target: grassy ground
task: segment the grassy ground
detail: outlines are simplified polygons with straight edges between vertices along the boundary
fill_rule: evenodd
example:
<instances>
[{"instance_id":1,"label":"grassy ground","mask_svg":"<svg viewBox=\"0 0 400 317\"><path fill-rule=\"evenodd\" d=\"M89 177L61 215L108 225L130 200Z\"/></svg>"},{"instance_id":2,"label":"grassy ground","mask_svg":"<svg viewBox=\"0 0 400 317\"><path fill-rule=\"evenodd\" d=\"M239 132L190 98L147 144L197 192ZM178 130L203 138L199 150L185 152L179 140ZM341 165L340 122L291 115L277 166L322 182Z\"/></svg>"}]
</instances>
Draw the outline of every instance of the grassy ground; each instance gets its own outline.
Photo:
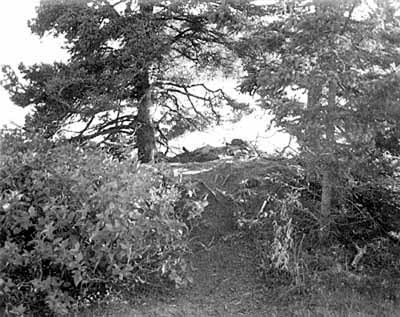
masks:
<instances>
[{"instance_id":1,"label":"grassy ground","mask_svg":"<svg viewBox=\"0 0 400 317\"><path fill-rule=\"evenodd\" d=\"M191 236L192 253L189 257L193 282L191 286L183 290L172 291L168 294L149 295L134 303L122 302L112 302L81 313L79 317L90 316L400 316L400 309L395 287L381 287L368 280L364 280L361 275L345 271L332 269L315 277L313 287L305 287L282 283L280 276L260 276L259 262L254 244L249 234L238 229L235 222L235 215L240 207L230 198L230 194L239 189L240 182L250 176L255 177L275 169L285 169L285 162L264 161L239 162L195 163L182 165L176 164L173 168L202 183L202 192L209 194L209 205L206 210L200 226L194 229ZM261 202L255 199L253 206L254 210L260 207Z\"/></svg>"}]
</instances>

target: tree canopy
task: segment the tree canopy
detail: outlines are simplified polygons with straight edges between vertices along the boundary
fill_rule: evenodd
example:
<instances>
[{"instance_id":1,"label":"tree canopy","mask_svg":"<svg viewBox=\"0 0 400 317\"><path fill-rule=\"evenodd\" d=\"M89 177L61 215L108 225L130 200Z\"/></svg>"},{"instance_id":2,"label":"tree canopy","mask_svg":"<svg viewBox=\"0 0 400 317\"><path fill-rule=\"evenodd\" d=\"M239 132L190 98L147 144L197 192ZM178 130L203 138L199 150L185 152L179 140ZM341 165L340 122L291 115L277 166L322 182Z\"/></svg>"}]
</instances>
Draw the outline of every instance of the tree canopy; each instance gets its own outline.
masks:
<instances>
[{"instance_id":1,"label":"tree canopy","mask_svg":"<svg viewBox=\"0 0 400 317\"><path fill-rule=\"evenodd\" d=\"M226 72L233 71L232 67L235 57L232 52L233 35L242 30L247 18L260 12L260 8L245 1L106 1L102 0L86 1L72 1L66 0L48 1L42 0L37 10L37 17L30 22L31 31L40 36L49 33L57 37L63 36L66 42L65 46L70 54L70 60L66 63L44 64L18 67L24 78L21 82L11 68L3 68L7 78L5 85L16 104L23 107L34 105L34 112L27 121L26 126L40 131L47 137L53 136L72 123L80 122L78 133L72 136L74 140L83 141L100 137L105 142L114 141L125 135L130 138L135 135L140 155L145 162L151 160L155 146L155 131L163 141L190 128L200 128L221 117L216 108L223 102L240 108L244 105L235 102L220 89L209 88L204 83L204 76L222 68ZM158 108L150 113L153 106Z\"/></svg>"},{"instance_id":2,"label":"tree canopy","mask_svg":"<svg viewBox=\"0 0 400 317\"><path fill-rule=\"evenodd\" d=\"M342 0L334 1L312 0L314 1L293 1L284 6L275 3L266 7L271 17L262 21L238 46L239 55L243 58L247 74L242 83L241 88L243 92L256 93L261 96L261 105L274 113L277 124L296 137L300 145L302 155L306 158L309 173L322 178L321 212L325 218L330 212L332 196L332 188L341 189L344 179L363 175L372 180L377 175L373 171L383 171L375 168L377 154L382 164L382 146L385 142L376 142L378 136L383 140L386 132L396 128L400 113L398 105L400 53L398 49L400 42L400 23L395 8L389 1L377 1L369 11L362 10L363 2L358 0L346 1ZM296 94L307 98L297 98Z\"/></svg>"}]
</instances>

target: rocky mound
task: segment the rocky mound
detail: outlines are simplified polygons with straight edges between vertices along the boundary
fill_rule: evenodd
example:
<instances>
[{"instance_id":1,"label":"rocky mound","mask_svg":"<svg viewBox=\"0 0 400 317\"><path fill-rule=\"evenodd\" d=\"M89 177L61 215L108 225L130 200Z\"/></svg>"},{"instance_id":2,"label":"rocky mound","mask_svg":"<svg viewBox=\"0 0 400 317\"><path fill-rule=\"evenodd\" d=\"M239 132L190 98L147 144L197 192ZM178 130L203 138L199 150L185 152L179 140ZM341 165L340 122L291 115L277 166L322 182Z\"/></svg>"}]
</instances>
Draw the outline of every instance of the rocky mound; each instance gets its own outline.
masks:
<instances>
[{"instance_id":1,"label":"rocky mound","mask_svg":"<svg viewBox=\"0 0 400 317\"><path fill-rule=\"evenodd\" d=\"M247 158L254 157L258 156L256 149L247 142L243 140L239 139L234 139L229 143L224 146L218 147L214 147L209 145L190 151L183 147L184 152L175 156L171 158L165 159L169 162L177 163L200 162L204 162L217 160L221 158L229 156L237 158Z\"/></svg>"}]
</instances>

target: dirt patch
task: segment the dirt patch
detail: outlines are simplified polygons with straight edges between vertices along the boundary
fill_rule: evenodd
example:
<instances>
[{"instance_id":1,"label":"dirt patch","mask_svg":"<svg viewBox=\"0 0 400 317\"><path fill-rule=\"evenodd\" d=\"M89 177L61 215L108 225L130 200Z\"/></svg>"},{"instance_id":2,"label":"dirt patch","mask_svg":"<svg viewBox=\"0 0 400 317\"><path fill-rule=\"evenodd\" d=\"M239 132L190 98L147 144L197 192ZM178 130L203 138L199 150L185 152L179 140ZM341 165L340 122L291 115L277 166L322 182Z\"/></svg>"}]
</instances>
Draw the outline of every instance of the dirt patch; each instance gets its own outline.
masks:
<instances>
[{"instance_id":1,"label":"dirt patch","mask_svg":"<svg viewBox=\"0 0 400 317\"><path fill-rule=\"evenodd\" d=\"M256 255L254 246L248 238L236 228L235 216L238 206L225 191L228 184L233 186L230 182L239 182L236 178L231 176L231 180L224 183L224 176L230 176L226 169L233 172L231 163L220 163L213 166L209 163L186 165L185 168L192 172L185 175L200 182L200 195L207 194L209 203L205 211L200 225L192 230L190 245L192 252L188 259L191 264L190 269L193 280L191 286L180 292L171 302L153 306L150 312L143 312L145 316L265 316L265 307L262 300L263 286L257 270ZM195 170L203 172L193 174Z\"/></svg>"}]
</instances>

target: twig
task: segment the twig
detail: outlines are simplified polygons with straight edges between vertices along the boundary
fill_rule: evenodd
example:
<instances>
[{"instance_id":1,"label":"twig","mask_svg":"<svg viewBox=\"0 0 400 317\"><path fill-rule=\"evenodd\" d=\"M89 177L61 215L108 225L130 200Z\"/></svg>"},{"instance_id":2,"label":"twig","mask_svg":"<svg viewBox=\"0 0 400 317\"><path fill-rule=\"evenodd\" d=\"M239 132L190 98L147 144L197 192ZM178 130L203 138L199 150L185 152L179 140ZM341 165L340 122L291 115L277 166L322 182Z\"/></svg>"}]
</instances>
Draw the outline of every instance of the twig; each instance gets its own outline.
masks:
<instances>
[{"instance_id":1,"label":"twig","mask_svg":"<svg viewBox=\"0 0 400 317\"><path fill-rule=\"evenodd\" d=\"M208 252L213 248L213 244L214 240L215 237L213 236L211 240L208 244L209 245L206 245L200 241L197 242L201 247Z\"/></svg>"},{"instance_id":2,"label":"twig","mask_svg":"<svg viewBox=\"0 0 400 317\"><path fill-rule=\"evenodd\" d=\"M228 174L225 178L223 182L222 181L222 186L226 186L225 185L230 177L232 176L232 174Z\"/></svg>"},{"instance_id":3,"label":"twig","mask_svg":"<svg viewBox=\"0 0 400 317\"><path fill-rule=\"evenodd\" d=\"M357 248L357 253L354 258L351 264L351 265L353 268L357 268L358 264L365 253L366 253L367 249L367 245L363 246L365 247L360 247L356 244L355 243L356 250Z\"/></svg>"},{"instance_id":4,"label":"twig","mask_svg":"<svg viewBox=\"0 0 400 317\"><path fill-rule=\"evenodd\" d=\"M218 202L220 200L218 199L216 194L215 191L212 190L205 182L201 181L199 181L199 184L202 184L213 196Z\"/></svg>"}]
</instances>

